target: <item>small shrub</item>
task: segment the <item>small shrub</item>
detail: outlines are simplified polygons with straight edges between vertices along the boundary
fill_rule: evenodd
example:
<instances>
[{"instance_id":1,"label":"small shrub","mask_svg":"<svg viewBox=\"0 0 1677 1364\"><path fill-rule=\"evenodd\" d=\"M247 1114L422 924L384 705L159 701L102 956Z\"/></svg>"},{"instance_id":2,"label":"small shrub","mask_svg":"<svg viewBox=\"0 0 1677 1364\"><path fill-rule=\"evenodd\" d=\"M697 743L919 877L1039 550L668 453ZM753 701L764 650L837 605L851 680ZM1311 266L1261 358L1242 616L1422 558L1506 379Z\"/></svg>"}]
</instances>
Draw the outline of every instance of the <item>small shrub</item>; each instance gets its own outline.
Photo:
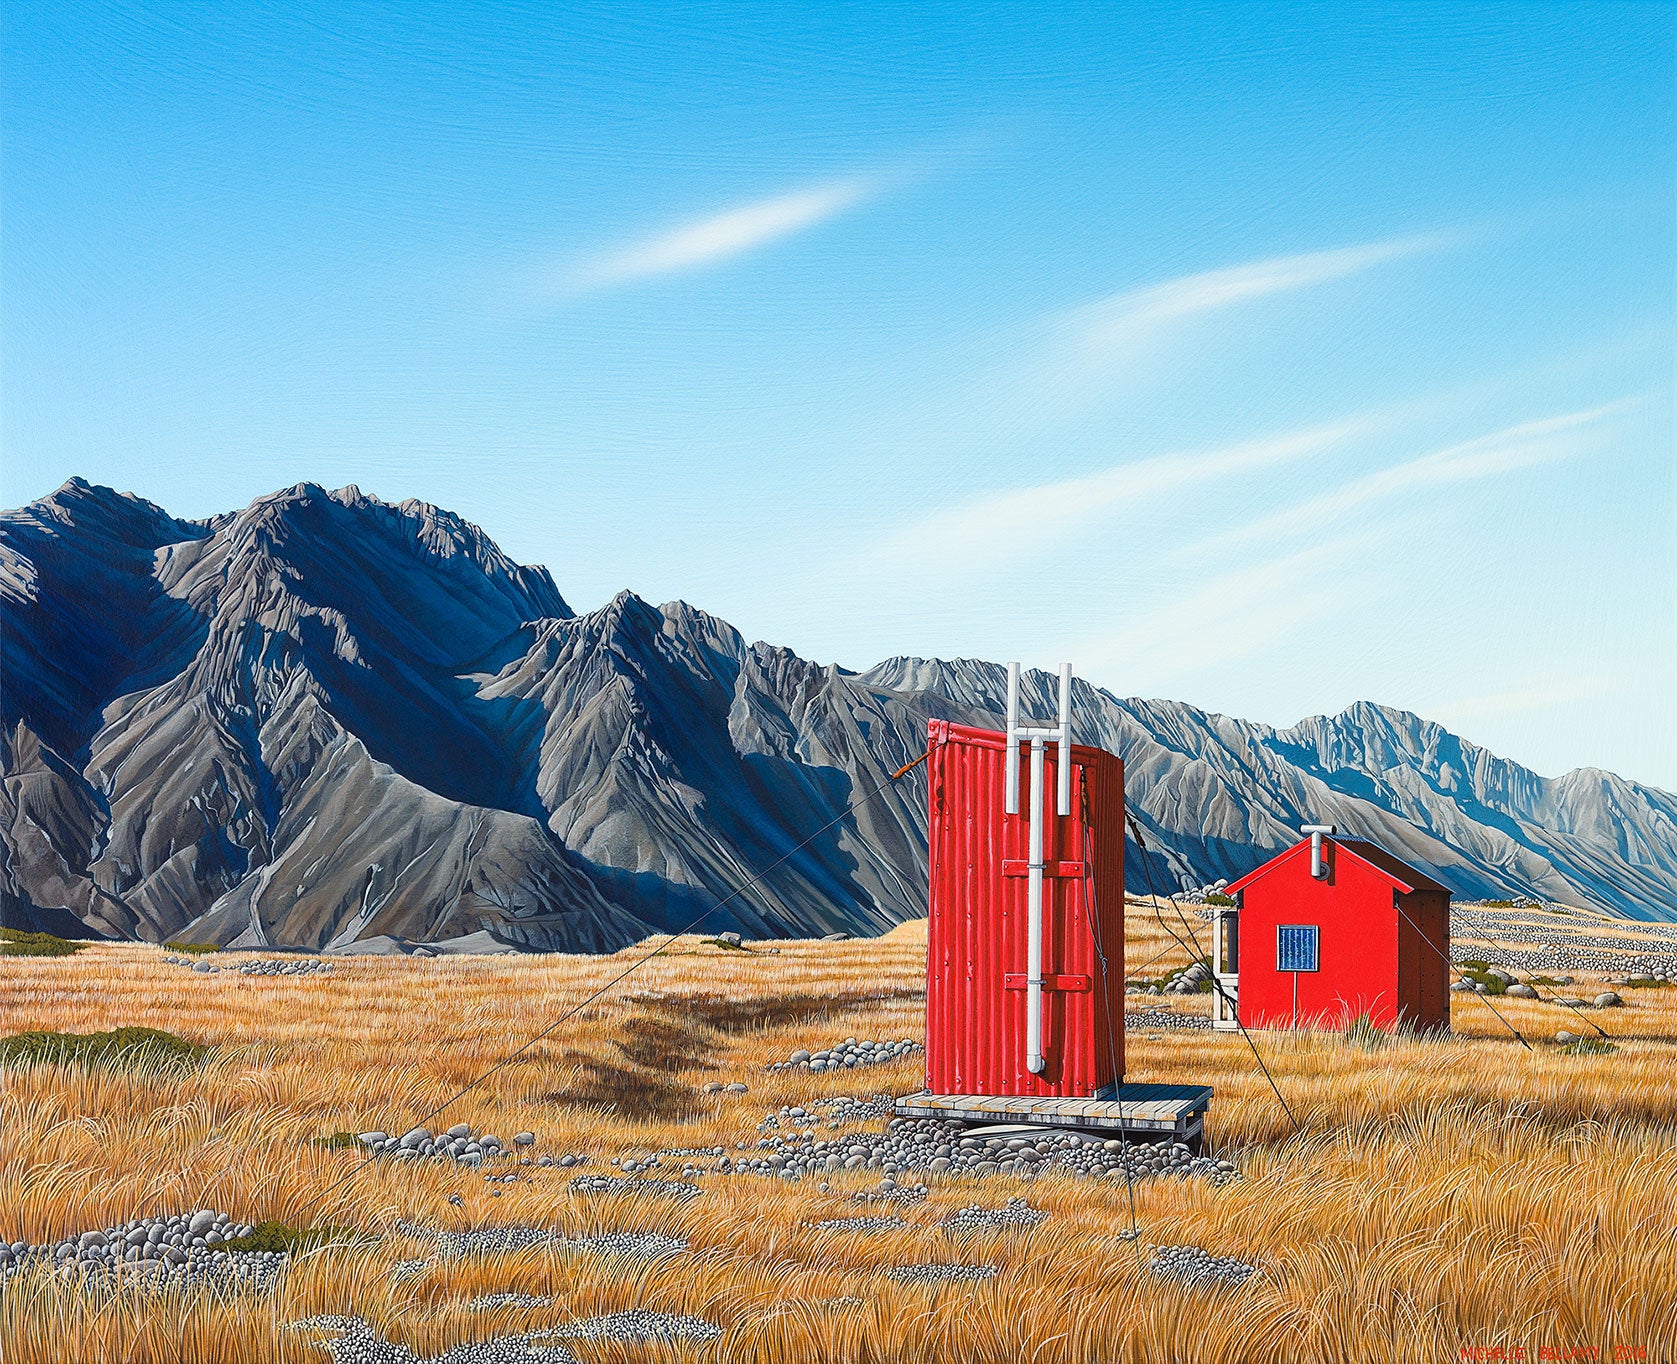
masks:
<instances>
[{"instance_id":1,"label":"small shrub","mask_svg":"<svg viewBox=\"0 0 1677 1364\"><path fill-rule=\"evenodd\" d=\"M207 943L191 943L176 941L170 941L163 944L165 949L184 954L195 955L200 955L218 952L220 948L219 944Z\"/></svg>"},{"instance_id":2,"label":"small shrub","mask_svg":"<svg viewBox=\"0 0 1677 1364\"><path fill-rule=\"evenodd\" d=\"M733 952L750 952L754 950L741 944L718 938L701 939L701 945L706 945Z\"/></svg>"},{"instance_id":3,"label":"small shrub","mask_svg":"<svg viewBox=\"0 0 1677 1364\"><path fill-rule=\"evenodd\" d=\"M1458 973L1462 978L1484 987L1484 994L1501 995L1506 991L1508 983L1499 976L1492 974L1490 964L1474 959L1466 959L1455 963Z\"/></svg>"},{"instance_id":4,"label":"small shrub","mask_svg":"<svg viewBox=\"0 0 1677 1364\"><path fill-rule=\"evenodd\" d=\"M200 1065L212 1049L208 1046L192 1043L165 1031L141 1027L126 1027L107 1032L86 1034L28 1031L0 1040L0 1066L72 1064L109 1068L151 1068L184 1071Z\"/></svg>"},{"instance_id":5,"label":"small shrub","mask_svg":"<svg viewBox=\"0 0 1677 1364\"><path fill-rule=\"evenodd\" d=\"M44 932L29 932L7 928L0 928L0 956L63 957L82 951L86 943L72 942Z\"/></svg>"},{"instance_id":6,"label":"small shrub","mask_svg":"<svg viewBox=\"0 0 1677 1364\"><path fill-rule=\"evenodd\" d=\"M1236 904L1236 900L1229 896L1214 892L1207 894L1204 898L1204 903L1209 906L1226 907L1231 907Z\"/></svg>"},{"instance_id":7,"label":"small shrub","mask_svg":"<svg viewBox=\"0 0 1677 1364\"><path fill-rule=\"evenodd\" d=\"M1573 1055L1599 1055L1613 1053L1619 1049L1616 1045L1599 1038L1585 1038L1558 1048L1561 1053Z\"/></svg>"},{"instance_id":8,"label":"small shrub","mask_svg":"<svg viewBox=\"0 0 1677 1364\"><path fill-rule=\"evenodd\" d=\"M336 1150L358 1148L362 1145L356 1135L343 1131L338 1131L329 1135L310 1138L310 1144L321 1149Z\"/></svg>"},{"instance_id":9,"label":"small shrub","mask_svg":"<svg viewBox=\"0 0 1677 1364\"><path fill-rule=\"evenodd\" d=\"M222 1242L220 1249L226 1251L257 1251L287 1253L299 1253L330 1242L363 1241L368 1239L356 1231L326 1226L314 1228L296 1228L278 1221L268 1220L255 1224L250 1235L228 1239Z\"/></svg>"},{"instance_id":10,"label":"small shrub","mask_svg":"<svg viewBox=\"0 0 1677 1364\"><path fill-rule=\"evenodd\" d=\"M1356 1046L1366 1051L1373 1051L1381 1049L1386 1046L1389 1040L1384 1031L1374 1024L1370 1016L1365 1012L1354 1019L1345 1030L1342 1038L1347 1044Z\"/></svg>"}]
</instances>

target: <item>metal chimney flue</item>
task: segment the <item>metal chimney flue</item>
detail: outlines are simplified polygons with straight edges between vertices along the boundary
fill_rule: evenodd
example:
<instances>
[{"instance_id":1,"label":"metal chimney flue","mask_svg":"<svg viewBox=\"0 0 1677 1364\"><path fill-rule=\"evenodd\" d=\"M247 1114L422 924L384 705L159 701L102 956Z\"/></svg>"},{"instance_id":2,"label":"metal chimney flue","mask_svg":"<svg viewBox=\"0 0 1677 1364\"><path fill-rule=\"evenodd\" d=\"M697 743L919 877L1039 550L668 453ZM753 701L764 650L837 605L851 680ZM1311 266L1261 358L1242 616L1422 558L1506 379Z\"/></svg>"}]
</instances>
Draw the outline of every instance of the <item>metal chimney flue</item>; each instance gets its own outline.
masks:
<instances>
[{"instance_id":1,"label":"metal chimney flue","mask_svg":"<svg viewBox=\"0 0 1677 1364\"><path fill-rule=\"evenodd\" d=\"M1300 832L1311 837L1311 878L1324 881L1328 875L1328 869L1323 857L1323 836L1337 835L1337 826L1330 824L1302 826Z\"/></svg>"}]
</instances>

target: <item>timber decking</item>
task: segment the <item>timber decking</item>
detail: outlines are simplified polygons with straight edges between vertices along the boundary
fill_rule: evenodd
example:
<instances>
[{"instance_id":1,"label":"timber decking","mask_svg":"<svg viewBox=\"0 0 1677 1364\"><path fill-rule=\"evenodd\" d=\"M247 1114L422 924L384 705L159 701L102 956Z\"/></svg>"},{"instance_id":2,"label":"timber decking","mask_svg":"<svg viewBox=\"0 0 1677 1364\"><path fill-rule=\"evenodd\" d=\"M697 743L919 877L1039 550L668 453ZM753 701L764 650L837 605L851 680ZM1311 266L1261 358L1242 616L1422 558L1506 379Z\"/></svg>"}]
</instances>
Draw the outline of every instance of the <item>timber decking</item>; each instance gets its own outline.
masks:
<instances>
[{"instance_id":1,"label":"timber decking","mask_svg":"<svg viewBox=\"0 0 1677 1364\"><path fill-rule=\"evenodd\" d=\"M1163 1133L1168 1132L1184 1137L1195 1133L1202 1122L1214 1091L1208 1086L1176 1084L1124 1084L1115 1098L1048 1098L978 1095L943 1095L920 1092L897 1099L895 1113L906 1117L944 1117L969 1122L1010 1123Z\"/></svg>"}]
</instances>

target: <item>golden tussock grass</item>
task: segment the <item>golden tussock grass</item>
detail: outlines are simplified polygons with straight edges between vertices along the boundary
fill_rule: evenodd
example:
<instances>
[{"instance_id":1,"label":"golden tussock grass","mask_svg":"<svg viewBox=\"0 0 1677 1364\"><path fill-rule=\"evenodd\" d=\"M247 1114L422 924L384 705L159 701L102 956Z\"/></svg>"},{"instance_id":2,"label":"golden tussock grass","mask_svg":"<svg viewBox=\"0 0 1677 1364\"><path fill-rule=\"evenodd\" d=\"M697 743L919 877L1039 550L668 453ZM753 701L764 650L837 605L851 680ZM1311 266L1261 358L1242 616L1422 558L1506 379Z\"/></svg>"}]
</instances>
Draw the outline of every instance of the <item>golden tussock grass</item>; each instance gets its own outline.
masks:
<instances>
[{"instance_id":1,"label":"golden tussock grass","mask_svg":"<svg viewBox=\"0 0 1677 1364\"><path fill-rule=\"evenodd\" d=\"M1627 991L1628 1008L1592 1014L1619 1042L1613 1055L1567 1055L1537 1040L1578 1021L1556 1005L1503 998L1496 1006L1536 1044L1525 1052L1480 1001L1454 997L1453 1036L1363 1048L1331 1033L1253 1034L1304 1132L1295 1134L1241 1036L1199 1030L1130 1034L1128 1079L1214 1083L1210 1141L1244 1176L1221 1190L1197 1180L1137 1184L1138 1243L1117 1239L1130 1222L1125 1187L1046 1174L1027 1193L1051 1218L1036 1228L950 1237L934 1225L952 1208L1028 1191L1009 1178L938 1180L901 1230L866 1237L819 1231L807 1223L871 1211L846 1199L878 1175L836 1174L831 1187L712 1175L691 1201L573 1196L570 1170L530 1168L531 1181L500 1185L445 1163L373 1164L332 1188L362 1157L309 1142L338 1130L403 1130L621 969L633 956L341 960L330 977L194 975L145 946L96 946L69 958L0 961L0 1032L156 1026L217 1049L200 1070L151 1074L42 1065L0 1074L0 1238L38 1242L143 1215L214 1206L242 1220L345 1227L378 1239L304 1254L273 1294L152 1298L33 1275L0 1291L0 1353L9 1364L33 1361L326 1361L326 1351L284 1323L322 1312L355 1312L418 1353L632 1307L708 1316L727 1332L711 1346L569 1343L584 1360L1143 1362L1385 1361L1539 1357L1677 1359L1677 1085L1677 990ZM588 1152L590 1173L657 1148L754 1142L763 1111L839 1093L904 1092L919 1086L919 1059L833 1076L762 1070L794 1049L852 1036L922 1036L924 924L872 940L733 953L680 939L612 994L502 1068L431 1124L539 1134L538 1152ZM540 1224L568 1234L645 1229L688 1238L691 1253L652 1262L611 1261L550 1249L437 1263L404 1282L391 1269L430 1250L391 1229L399 1218L441 1228ZM1152 1245L1189 1242L1263 1267L1239 1289L1191 1291L1144 1272ZM1000 1267L986 1284L902 1287L883 1276L894 1264L960 1260ZM1127 957L1152 976L1185 958L1141 904L1130 915ZM556 1298L547 1308L472 1311L471 1297L513 1291ZM701 1092L707 1080L748 1083L745 1096Z\"/></svg>"}]
</instances>

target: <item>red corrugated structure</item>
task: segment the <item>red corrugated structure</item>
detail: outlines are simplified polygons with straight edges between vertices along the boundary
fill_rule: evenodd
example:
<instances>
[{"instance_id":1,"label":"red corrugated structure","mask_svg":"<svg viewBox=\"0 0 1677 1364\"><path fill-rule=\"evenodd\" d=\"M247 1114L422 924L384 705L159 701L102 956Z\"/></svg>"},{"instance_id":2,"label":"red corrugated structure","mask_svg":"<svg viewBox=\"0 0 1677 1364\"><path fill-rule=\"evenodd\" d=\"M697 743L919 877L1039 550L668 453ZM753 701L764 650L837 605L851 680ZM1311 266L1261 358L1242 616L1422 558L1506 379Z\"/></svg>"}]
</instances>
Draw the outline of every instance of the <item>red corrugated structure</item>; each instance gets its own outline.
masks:
<instances>
[{"instance_id":1,"label":"red corrugated structure","mask_svg":"<svg viewBox=\"0 0 1677 1364\"><path fill-rule=\"evenodd\" d=\"M929 726L930 870L927 1024L927 1090L937 1094L1097 1098L1123 1079L1124 797L1122 761L1101 749L1074 745L1070 816L1055 814L1055 749L1048 745L1044 835L1044 1071L1034 1075L1026 1067L1028 789L1022 792L1019 815L1004 814L1005 736L1001 733L934 720ZM1096 945L1097 932L1107 960L1104 973Z\"/></svg>"},{"instance_id":2,"label":"red corrugated structure","mask_svg":"<svg viewBox=\"0 0 1677 1364\"><path fill-rule=\"evenodd\" d=\"M1344 1027L1363 1014L1376 1026L1390 1030L1403 1021L1423 1030L1448 1027L1449 890L1424 873L1365 840L1322 837L1323 879L1312 878L1310 839L1305 839L1225 888L1238 902L1238 1016L1245 1027ZM1292 930L1293 941L1305 949L1315 944L1315 969L1281 969L1298 961L1282 944L1283 930Z\"/></svg>"}]
</instances>

